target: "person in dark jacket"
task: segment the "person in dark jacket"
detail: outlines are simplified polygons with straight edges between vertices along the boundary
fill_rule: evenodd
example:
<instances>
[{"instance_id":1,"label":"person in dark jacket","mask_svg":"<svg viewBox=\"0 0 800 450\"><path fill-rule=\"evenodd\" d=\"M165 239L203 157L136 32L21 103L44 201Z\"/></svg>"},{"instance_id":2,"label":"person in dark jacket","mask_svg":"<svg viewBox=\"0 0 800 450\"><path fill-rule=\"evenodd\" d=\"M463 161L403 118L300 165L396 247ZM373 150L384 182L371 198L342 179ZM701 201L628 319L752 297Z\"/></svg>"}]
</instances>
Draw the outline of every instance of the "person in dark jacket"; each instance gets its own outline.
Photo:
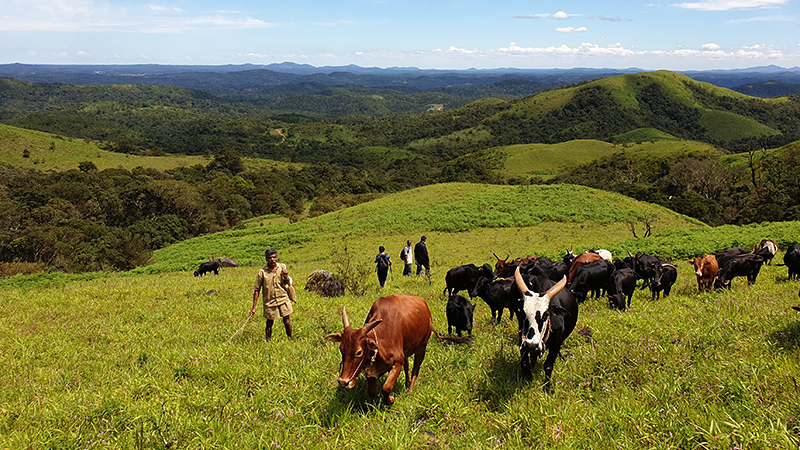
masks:
<instances>
[{"instance_id":1,"label":"person in dark jacket","mask_svg":"<svg viewBox=\"0 0 800 450\"><path fill-rule=\"evenodd\" d=\"M426 244L426 236L423 235L418 243L414 246L414 255L416 263L417 269L416 275L423 275L423 268L426 275L430 276L430 264L428 252Z\"/></svg>"},{"instance_id":2,"label":"person in dark jacket","mask_svg":"<svg viewBox=\"0 0 800 450\"><path fill-rule=\"evenodd\" d=\"M385 246L379 246L379 253L375 259L377 276L382 289L385 285L385 284L390 267L392 263L389 255L385 251Z\"/></svg>"}]
</instances>

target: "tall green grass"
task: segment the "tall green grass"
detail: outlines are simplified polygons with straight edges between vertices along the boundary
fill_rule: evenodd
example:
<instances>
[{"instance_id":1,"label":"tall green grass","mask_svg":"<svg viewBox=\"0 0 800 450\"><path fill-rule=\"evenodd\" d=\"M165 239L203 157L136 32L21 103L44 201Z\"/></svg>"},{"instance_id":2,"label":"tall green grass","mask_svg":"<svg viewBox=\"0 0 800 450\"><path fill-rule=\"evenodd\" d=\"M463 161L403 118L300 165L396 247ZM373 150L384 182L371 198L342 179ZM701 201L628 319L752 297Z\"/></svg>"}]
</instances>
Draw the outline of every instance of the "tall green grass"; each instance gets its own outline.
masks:
<instances>
[{"instance_id":1,"label":"tall green grass","mask_svg":"<svg viewBox=\"0 0 800 450\"><path fill-rule=\"evenodd\" d=\"M800 364L800 315L788 307L798 303L799 282L786 280L786 267L765 265L756 284L750 287L739 278L730 291L700 295L688 264L675 261L680 274L672 296L652 302L646 291L637 291L628 312L610 311L605 301L592 299L581 305L576 331L567 339L553 374L554 394L543 394L543 373L539 367L530 382L519 377L516 323L504 317L498 326L491 325L489 308L478 299L472 341L468 345L447 345L431 340L415 391L405 390L403 375L395 387L396 403L392 407L367 403L366 384L362 377L351 392L336 389L340 356L336 345L324 340L326 334L341 331L341 306L346 306L352 323L359 325L379 294L411 293L427 298L436 329L446 333L444 274L453 265L494 261L493 253L559 255L565 246L580 248L618 245L649 252L696 243L697 249L733 243L752 245L751 238L774 234L781 243L800 235L797 223L710 228L652 206L609 195L595 198L594 190L539 191L474 185L441 185L392 196L305 222L226 232L161 250L152 270L75 279L56 285L5 283L0 297L0 448L518 448L796 449L800 445L800 403L796 384ZM433 260L432 278L401 276L397 260L386 288L379 290L376 277L365 297L323 298L304 290L305 279L315 268L331 268L331 247L346 245L358 264L370 265L379 244L398 254L406 238L416 240L425 233ZM299 289L293 320L295 339L288 341L278 325L270 342L263 342L264 318L255 317L247 321L256 268L263 264L263 247L277 245ZM533 213L560 209L552 205L582 196L587 204L606 203L610 211L638 210L657 215L654 237L632 241L626 223L572 213L572 208L560 206L565 218L525 222L515 208L521 197ZM194 267L179 261L231 252L244 267L222 269L219 276L192 277ZM466 207L484 204L485 222L468 221L469 228L455 219ZM386 225L393 206L399 216L395 225ZM414 222L406 214L417 211Z\"/></svg>"}]
</instances>

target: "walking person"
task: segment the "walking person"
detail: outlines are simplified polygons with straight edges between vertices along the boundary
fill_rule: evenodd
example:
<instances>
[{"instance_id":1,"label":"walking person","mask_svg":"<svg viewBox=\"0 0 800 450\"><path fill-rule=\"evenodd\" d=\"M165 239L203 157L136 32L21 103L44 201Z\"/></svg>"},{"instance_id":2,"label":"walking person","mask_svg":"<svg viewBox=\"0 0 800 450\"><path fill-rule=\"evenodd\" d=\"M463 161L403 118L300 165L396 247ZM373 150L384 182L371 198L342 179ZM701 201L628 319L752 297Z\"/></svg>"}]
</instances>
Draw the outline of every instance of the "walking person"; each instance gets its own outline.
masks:
<instances>
[{"instance_id":1,"label":"walking person","mask_svg":"<svg viewBox=\"0 0 800 450\"><path fill-rule=\"evenodd\" d=\"M420 241L415 246L413 251L416 262L417 269L416 273L418 276L423 274L423 268L425 274L430 278L430 264L427 246L426 245L426 236L422 235Z\"/></svg>"},{"instance_id":2,"label":"walking person","mask_svg":"<svg viewBox=\"0 0 800 450\"><path fill-rule=\"evenodd\" d=\"M402 275L405 276L410 276L412 271L411 267L413 263L413 254L412 241L407 239L407 245L401 250L400 257L404 264L404 267Z\"/></svg>"},{"instance_id":3,"label":"walking person","mask_svg":"<svg viewBox=\"0 0 800 450\"><path fill-rule=\"evenodd\" d=\"M376 270L380 286L382 288L384 288L387 277L389 271L392 264L390 257L385 251L385 246L379 246L379 253L375 259L376 266Z\"/></svg>"},{"instance_id":4,"label":"walking person","mask_svg":"<svg viewBox=\"0 0 800 450\"><path fill-rule=\"evenodd\" d=\"M293 312L291 302L296 301L294 287L285 264L277 262L278 257L276 248L268 248L265 253L267 265L260 269L257 275L254 286L253 303L250 314L251 318L255 313L260 292L262 292L263 314L266 319L265 340L269 340L272 335L272 328L275 320L282 318L287 337L292 338L292 327L290 321L290 316Z\"/></svg>"}]
</instances>

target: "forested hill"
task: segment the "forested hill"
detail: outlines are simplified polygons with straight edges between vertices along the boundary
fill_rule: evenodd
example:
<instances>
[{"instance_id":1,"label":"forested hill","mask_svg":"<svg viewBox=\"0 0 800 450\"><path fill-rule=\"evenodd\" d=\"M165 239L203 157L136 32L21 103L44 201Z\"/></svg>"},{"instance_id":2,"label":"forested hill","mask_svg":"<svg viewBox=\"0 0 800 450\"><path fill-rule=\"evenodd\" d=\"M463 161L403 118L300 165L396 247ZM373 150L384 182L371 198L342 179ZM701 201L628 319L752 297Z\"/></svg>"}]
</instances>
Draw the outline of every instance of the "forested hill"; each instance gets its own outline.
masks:
<instances>
[{"instance_id":1,"label":"forested hill","mask_svg":"<svg viewBox=\"0 0 800 450\"><path fill-rule=\"evenodd\" d=\"M33 84L9 79L0 79L0 121L6 124L74 137L125 143L124 148L158 149L168 153L203 154L227 147L244 155L296 161L317 161L344 162L337 155L345 154L357 167L359 159L352 152L361 147L407 148L421 155L450 158L487 147L524 143L555 143L578 139L612 140L615 135L639 128L654 128L680 138L709 143L735 152L758 147L774 148L800 139L800 95L766 99L753 98L672 72L661 71L613 76L532 95L513 101L483 99L457 108L441 103L443 94L420 93L407 96L394 92L375 93L352 88L276 101L281 107L225 100L200 91L164 86L121 85L117 86ZM341 113L344 104L359 113L333 120L305 111L331 109ZM286 140L276 138L270 131L283 128ZM410 110L423 111L416 114L396 114Z\"/></svg>"}]
</instances>

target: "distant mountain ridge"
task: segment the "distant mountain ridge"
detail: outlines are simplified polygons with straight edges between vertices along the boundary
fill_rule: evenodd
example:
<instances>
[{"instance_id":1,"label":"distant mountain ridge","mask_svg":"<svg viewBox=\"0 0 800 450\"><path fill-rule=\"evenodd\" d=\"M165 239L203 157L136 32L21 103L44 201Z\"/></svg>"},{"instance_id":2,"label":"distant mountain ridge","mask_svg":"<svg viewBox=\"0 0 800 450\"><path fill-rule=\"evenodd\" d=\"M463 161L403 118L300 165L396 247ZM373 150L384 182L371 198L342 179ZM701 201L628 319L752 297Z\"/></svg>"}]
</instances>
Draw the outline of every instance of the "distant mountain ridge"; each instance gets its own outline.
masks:
<instances>
[{"instance_id":1,"label":"distant mountain ridge","mask_svg":"<svg viewBox=\"0 0 800 450\"><path fill-rule=\"evenodd\" d=\"M290 62L262 65L252 64L230 65L169 65L147 64L125 65L47 65L14 63L0 65L0 76L38 83L90 84L129 84L170 85L203 90L219 94L221 90L274 89L281 93L272 95L289 95L315 92L332 87L356 87L372 89L390 89L403 92L440 91L447 89L486 86L511 80L518 80L541 85L544 89L563 86L595 79L646 71L639 68L616 69L604 68L534 69L509 68L450 70L397 67L382 68L351 65L318 67ZM770 82L800 86L800 67L784 68L777 66L763 66L750 68L727 70L688 71L678 72L697 80L736 90L738 86ZM537 93L540 89L533 89L530 93ZM525 95L524 91L513 94Z\"/></svg>"}]
</instances>

